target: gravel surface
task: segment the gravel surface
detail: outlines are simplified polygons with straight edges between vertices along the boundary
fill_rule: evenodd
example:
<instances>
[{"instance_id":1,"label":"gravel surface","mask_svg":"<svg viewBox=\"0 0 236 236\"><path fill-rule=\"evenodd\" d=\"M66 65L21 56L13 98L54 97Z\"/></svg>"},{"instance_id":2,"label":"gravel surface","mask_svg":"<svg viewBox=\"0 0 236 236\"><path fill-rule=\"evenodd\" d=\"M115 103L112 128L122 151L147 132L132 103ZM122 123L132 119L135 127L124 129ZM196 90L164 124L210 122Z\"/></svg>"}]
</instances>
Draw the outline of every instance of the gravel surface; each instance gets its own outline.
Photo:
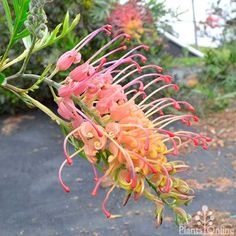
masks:
<instances>
[{"instance_id":1,"label":"gravel surface","mask_svg":"<svg viewBox=\"0 0 236 236\"><path fill-rule=\"evenodd\" d=\"M174 224L171 211L166 211L164 222L160 228L156 229L153 211L154 207L151 203L144 199L135 203L130 201L125 208L121 206L124 195L124 191L115 191L109 201L108 207L113 214L122 214L122 218L110 220L106 219L101 210L101 203L106 190L101 188L96 198L91 197L90 193L94 185L91 167L84 159L74 158L74 166L64 168L64 179L71 188L71 193L65 193L58 182L57 173L59 167L64 158L62 146L63 138L58 127L54 124L44 115L36 111L15 117L0 117L0 124L1 133L0 138L1 161L0 170L0 236L76 236L80 235L103 236L143 236L162 235L174 236L179 235L179 228ZM182 158L191 166L190 171L183 175L196 190L196 197L187 209L191 215L202 209L202 205L206 205L211 209L215 209L223 213L228 212L228 217L236 215L236 176L235 172L236 166L236 149L234 144L229 147L225 146L220 149L205 151L199 149Z\"/></svg>"}]
</instances>

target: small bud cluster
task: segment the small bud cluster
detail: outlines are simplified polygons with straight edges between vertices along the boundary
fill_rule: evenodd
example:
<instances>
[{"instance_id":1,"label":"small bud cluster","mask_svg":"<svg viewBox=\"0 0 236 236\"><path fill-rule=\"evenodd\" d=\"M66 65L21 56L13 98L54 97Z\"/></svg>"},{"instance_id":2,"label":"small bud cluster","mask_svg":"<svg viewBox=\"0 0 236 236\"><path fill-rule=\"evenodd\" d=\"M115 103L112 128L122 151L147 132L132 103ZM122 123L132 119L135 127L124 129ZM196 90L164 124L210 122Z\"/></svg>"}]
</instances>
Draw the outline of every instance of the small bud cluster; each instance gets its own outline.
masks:
<instances>
[{"instance_id":1,"label":"small bud cluster","mask_svg":"<svg viewBox=\"0 0 236 236\"><path fill-rule=\"evenodd\" d=\"M29 9L29 13L30 13L25 22L25 26L32 34L38 38L42 38L43 37L45 32L47 29L46 22L47 24L47 17L44 10L44 6L47 1L45 0L32 0L30 3Z\"/></svg>"}]
</instances>

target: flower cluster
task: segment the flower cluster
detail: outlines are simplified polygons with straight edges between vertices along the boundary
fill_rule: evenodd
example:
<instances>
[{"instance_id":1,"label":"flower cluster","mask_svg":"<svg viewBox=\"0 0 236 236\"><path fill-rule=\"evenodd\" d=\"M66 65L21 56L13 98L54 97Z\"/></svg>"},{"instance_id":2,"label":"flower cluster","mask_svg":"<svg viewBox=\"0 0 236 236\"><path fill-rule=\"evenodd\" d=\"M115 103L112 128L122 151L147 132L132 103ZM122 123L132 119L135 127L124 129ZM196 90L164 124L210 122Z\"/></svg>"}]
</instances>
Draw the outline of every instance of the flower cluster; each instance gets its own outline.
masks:
<instances>
[{"instance_id":1,"label":"flower cluster","mask_svg":"<svg viewBox=\"0 0 236 236\"><path fill-rule=\"evenodd\" d=\"M140 39L143 34L144 34L145 30L145 24L153 24L153 22L152 15L148 8L147 8L143 5L142 5L141 1L135 0L130 0L125 4L117 4L113 11L111 12L110 16L107 21L108 23L112 25L114 29L115 35L117 35L121 33L126 33L130 35L134 38Z\"/></svg>"},{"instance_id":2,"label":"flower cluster","mask_svg":"<svg viewBox=\"0 0 236 236\"><path fill-rule=\"evenodd\" d=\"M165 204L172 208L179 223L186 221L189 217L179 206L189 203L194 196L193 191L183 180L173 175L177 173L185 171L189 168L183 161L169 160L169 156L178 156L179 148L183 143L190 142L197 146L202 146L205 150L210 139L190 131L170 131L166 128L173 123L179 121L187 125L191 125L192 121L197 122L198 118L191 113L195 110L188 102L178 101L170 97L160 97L162 90L170 88L178 91L178 86L172 82L171 76L162 74L162 69L156 65L142 65L136 61L146 62L146 58L136 51L141 50L148 50L148 46L140 45L132 49L116 60L108 61L109 56L121 51L126 51L125 41L130 40L130 36L124 33L117 36L111 40L86 61L82 61L80 52L82 48L98 34L105 31L110 36L111 25L105 25L90 34L72 49L61 56L57 63L57 70L62 71L68 70L73 64L81 63L69 71L58 92L58 113L66 120L70 122L70 131L64 140L64 150L66 159L62 164L59 171L60 182L65 191L69 193L70 189L62 179L62 169L67 164L72 165L72 158L79 154L86 157L93 167L95 180L95 186L91 194L96 197L99 186L108 179L111 183L111 187L107 192L102 205L102 209L108 218L114 217L105 207L110 194L116 187L124 189L127 193L124 204L132 197L137 200L143 196L155 203L156 207L156 218L159 226L162 221L162 215ZM167 107L172 107L178 111L182 109L190 111L184 115L166 114ZM67 148L69 142L76 144L76 152L70 155ZM108 47L120 42L120 46L107 52ZM156 87L149 95L145 92L151 87ZM97 172L97 167L104 172L101 177ZM131 82L125 83L127 78L132 78Z\"/></svg>"}]
</instances>

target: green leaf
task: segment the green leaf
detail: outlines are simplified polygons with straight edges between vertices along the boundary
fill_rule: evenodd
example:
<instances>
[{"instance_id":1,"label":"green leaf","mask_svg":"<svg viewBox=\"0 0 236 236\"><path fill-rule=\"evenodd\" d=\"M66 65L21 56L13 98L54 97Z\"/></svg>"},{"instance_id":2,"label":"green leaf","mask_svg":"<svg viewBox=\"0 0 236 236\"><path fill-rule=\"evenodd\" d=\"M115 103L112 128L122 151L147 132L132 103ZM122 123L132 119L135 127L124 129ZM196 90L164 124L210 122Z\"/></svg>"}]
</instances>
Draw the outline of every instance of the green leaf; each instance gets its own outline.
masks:
<instances>
[{"instance_id":1,"label":"green leaf","mask_svg":"<svg viewBox=\"0 0 236 236\"><path fill-rule=\"evenodd\" d=\"M29 7L30 0L16 0L12 2L14 3L13 4L15 12L16 18L16 22L19 22L24 20L27 16L28 11ZM22 22L21 23L22 25Z\"/></svg>"},{"instance_id":2,"label":"green leaf","mask_svg":"<svg viewBox=\"0 0 236 236\"><path fill-rule=\"evenodd\" d=\"M62 23L56 26L56 27L52 32L47 34L44 38L37 43L35 50L36 51L40 50L54 43L62 38L66 35L73 30L78 23L80 19L80 14L78 14L72 22L73 23L69 24L69 14L68 11L63 22L63 25ZM62 25L63 27L62 32L59 34L58 34L61 27Z\"/></svg>"},{"instance_id":3,"label":"green leaf","mask_svg":"<svg viewBox=\"0 0 236 236\"><path fill-rule=\"evenodd\" d=\"M72 31L79 22L80 18L80 14L76 15L75 19L72 22L70 26L69 25L69 16L67 16L68 12L67 11L63 25L63 29L59 37L57 38L61 38L63 37L67 34ZM68 20L68 24L67 22Z\"/></svg>"},{"instance_id":4,"label":"green leaf","mask_svg":"<svg viewBox=\"0 0 236 236\"><path fill-rule=\"evenodd\" d=\"M67 31L69 27L69 12L67 11L63 24L63 25L62 33L60 34L65 34Z\"/></svg>"},{"instance_id":5,"label":"green leaf","mask_svg":"<svg viewBox=\"0 0 236 236\"><path fill-rule=\"evenodd\" d=\"M5 78L6 78L4 74L2 73L0 73L0 85L4 83L5 82Z\"/></svg>"},{"instance_id":6,"label":"green leaf","mask_svg":"<svg viewBox=\"0 0 236 236\"><path fill-rule=\"evenodd\" d=\"M47 40L47 43L53 43L53 42L56 38L59 31L62 25L62 23L56 26L56 27L51 33Z\"/></svg>"},{"instance_id":7,"label":"green leaf","mask_svg":"<svg viewBox=\"0 0 236 236\"><path fill-rule=\"evenodd\" d=\"M30 36L30 31L29 33L28 29L25 29L23 30L19 33L16 35L14 39L17 40L27 37L29 34Z\"/></svg>"},{"instance_id":8,"label":"green leaf","mask_svg":"<svg viewBox=\"0 0 236 236\"><path fill-rule=\"evenodd\" d=\"M15 0L13 3L14 8L16 17L14 28L14 36L13 40L14 42L22 38L21 35L22 34L18 32L21 30L21 29L24 23L27 18L28 14L30 0L19 0L17 1ZM24 34L26 31L23 33L22 33L25 38ZM18 5L17 7L17 3L18 1ZM18 35L19 33L20 35Z\"/></svg>"},{"instance_id":9,"label":"green leaf","mask_svg":"<svg viewBox=\"0 0 236 236\"><path fill-rule=\"evenodd\" d=\"M79 23L80 19L80 14L77 14L74 20L73 20L69 29L70 31L74 29L77 24Z\"/></svg>"},{"instance_id":10,"label":"green leaf","mask_svg":"<svg viewBox=\"0 0 236 236\"><path fill-rule=\"evenodd\" d=\"M13 32L13 25L11 13L10 8L8 4L8 1L6 0L2 0L3 6L5 13L6 17L9 30L12 35Z\"/></svg>"},{"instance_id":11,"label":"green leaf","mask_svg":"<svg viewBox=\"0 0 236 236\"><path fill-rule=\"evenodd\" d=\"M14 11L16 16L18 16L20 11L20 5L18 0L13 0L13 5Z\"/></svg>"}]
</instances>

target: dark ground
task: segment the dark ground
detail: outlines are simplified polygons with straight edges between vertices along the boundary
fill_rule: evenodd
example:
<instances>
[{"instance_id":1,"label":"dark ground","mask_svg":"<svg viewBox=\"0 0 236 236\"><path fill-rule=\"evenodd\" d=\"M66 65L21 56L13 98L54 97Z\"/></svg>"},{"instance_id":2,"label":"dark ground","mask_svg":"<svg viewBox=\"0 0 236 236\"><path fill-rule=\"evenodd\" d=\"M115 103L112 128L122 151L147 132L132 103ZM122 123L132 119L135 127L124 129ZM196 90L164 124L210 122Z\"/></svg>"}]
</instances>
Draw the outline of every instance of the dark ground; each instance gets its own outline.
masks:
<instances>
[{"instance_id":1,"label":"dark ground","mask_svg":"<svg viewBox=\"0 0 236 236\"><path fill-rule=\"evenodd\" d=\"M13 121L13 126L10 117L0 117L0 123L2 131L0 138L1 161L0 170L0 236L57 236L75 236L82 235L102 236L107 235L116 236L143 236L162 235L175 236L179 235L178 228L173 222L171 211L166 213L164 222L160 229L155 228L153 211L155 207L144 199L134 204L131 200L125 208L121 207L124 195L123 191L116 191L109 200L109 208L113 214L123 214L122 218L111 220L107 220L100 209L105 189L100 189L98 196L94 199L90 194L94 184L90 165L84 160L75 157L73 166L64 168L64 179L71 188L71 193L65 193L58 182L57 173L59 167L64 158L62 146L63 138L58 127L45 116L38 112L30 112ZM188 212L192 214L201 209L202 205L206 205L212 209L216 209L221 212L228 212L232 215L236 214L235 152L236 148L232 146L217 150L204 151L199 149L184 158L193 168L185 175L186 179L195 179L192 184L196 189L196 197L188 208ZM14 122L19 124L15 127Z\"/></svg>"}]
</instances>

